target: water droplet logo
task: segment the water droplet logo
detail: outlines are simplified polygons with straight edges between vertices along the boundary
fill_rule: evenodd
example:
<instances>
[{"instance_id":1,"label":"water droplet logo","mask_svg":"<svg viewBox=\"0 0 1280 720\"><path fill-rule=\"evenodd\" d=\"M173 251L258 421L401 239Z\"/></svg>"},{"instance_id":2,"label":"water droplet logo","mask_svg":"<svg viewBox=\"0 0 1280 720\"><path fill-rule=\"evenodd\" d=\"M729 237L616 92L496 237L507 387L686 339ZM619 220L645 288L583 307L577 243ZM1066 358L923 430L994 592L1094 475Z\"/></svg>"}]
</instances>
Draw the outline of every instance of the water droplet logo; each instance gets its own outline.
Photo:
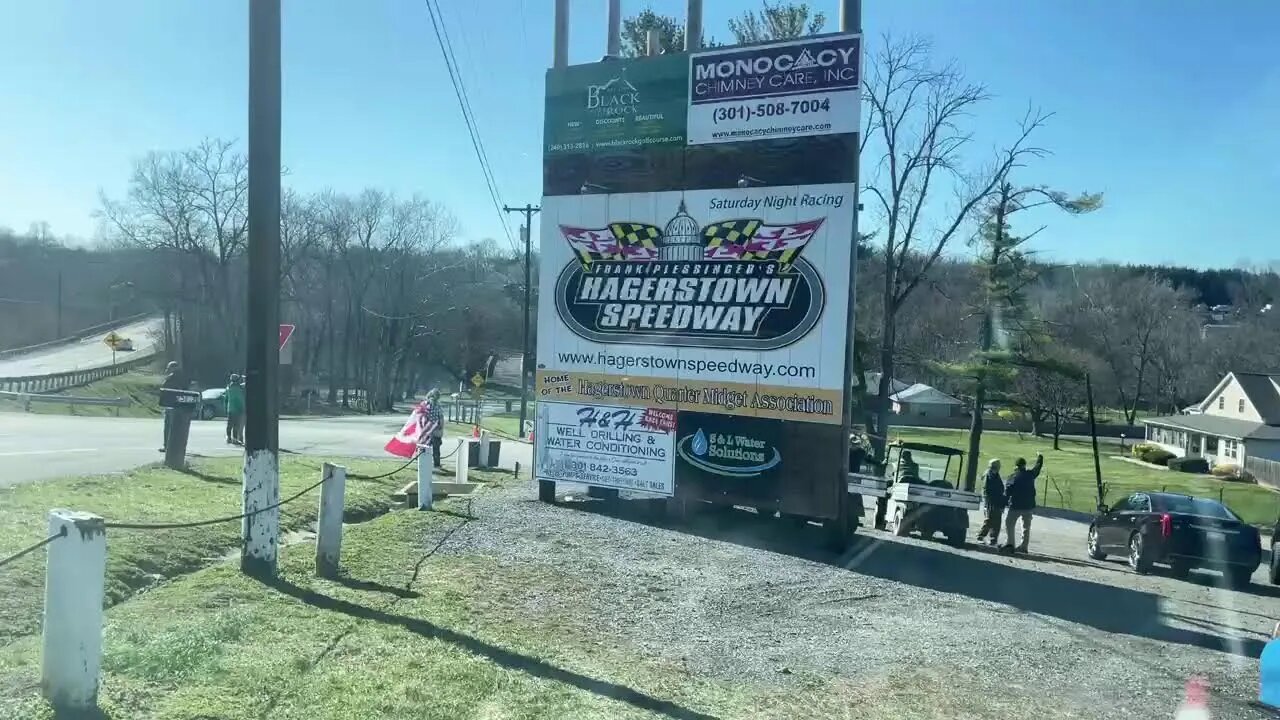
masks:
<instances>
[{"instance_id":1,"label":"water droplet logo","mask_svg":"<svg viewBox=\"0 0 1280 720\"><path fill-rule=\"evenodd\" d=\"M708 450L708 442L703 430L699 429L696 433L691 442L691 449L694 454L698 456L705 456Z\"/></svg>"}]
</instances>

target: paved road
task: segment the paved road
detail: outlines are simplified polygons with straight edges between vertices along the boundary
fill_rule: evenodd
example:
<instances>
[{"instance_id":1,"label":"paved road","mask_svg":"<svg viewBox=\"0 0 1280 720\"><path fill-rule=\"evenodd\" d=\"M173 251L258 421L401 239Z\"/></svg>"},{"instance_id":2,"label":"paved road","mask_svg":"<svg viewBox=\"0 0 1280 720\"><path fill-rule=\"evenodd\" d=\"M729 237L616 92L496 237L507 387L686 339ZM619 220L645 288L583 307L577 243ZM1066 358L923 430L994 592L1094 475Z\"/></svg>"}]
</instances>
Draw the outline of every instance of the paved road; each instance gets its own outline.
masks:
<instances>
[{"instance_id":1,"label":"paved road","mask_svg":"<svg viewBox=\"0 0 1280 720\"><path fill-rule=\"evenodd\" d=\"M0 487L52 478L86 474L119 472L163 459L158 450L161 423L158 419L96 418L0 413ZM280 443L282 450L315 455L392 458L381 450L385 442L403 425L404 415L381 415L335 418L282 420L280 424ZM210 456L236 456L242 449L226 445L223 421L193 421L188 450L190 454ZM502 466L510 468L517 461L528 468L531 455L528 444L503 443ZM447 438L443 449L447 452L453 445Z\"/></svg>"},{"instance_id":2,"label":"paved road","mask_svg":"<svg viewBox=\"0 0 1280 720\"><path fill-rule=\"evenodd\" d=\"M50 374L110 365L113 361L113 352L103 341L108 330L77 341L73 341L28 354L0 360L0 377L17 377ZM116 361L124 361L153 354L156 350L156 337L162 329L163 318L149 318L119 328L113 332L133 341L135 351L116 353Z\"/></svg>"}]
</instances>

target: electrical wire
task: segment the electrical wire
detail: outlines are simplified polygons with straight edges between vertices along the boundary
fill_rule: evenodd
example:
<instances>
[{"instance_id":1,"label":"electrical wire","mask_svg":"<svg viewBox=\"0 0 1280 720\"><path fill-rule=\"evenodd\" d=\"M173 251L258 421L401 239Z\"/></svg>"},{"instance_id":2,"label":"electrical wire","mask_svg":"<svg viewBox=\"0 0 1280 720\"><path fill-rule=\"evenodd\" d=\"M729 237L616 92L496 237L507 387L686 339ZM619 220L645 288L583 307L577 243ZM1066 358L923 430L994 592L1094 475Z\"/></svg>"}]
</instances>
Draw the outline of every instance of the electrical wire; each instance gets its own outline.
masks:
<instances>
[{"instance_id":1,"label":"electrical wire","mask_svg":"<svg viewBox=\"0 0 1280 720\"><path fill-rule=\"evenodd\" d=\"M424 0L427 7L436 37L469 134L472 145L484 176L489 194L509 244L514 251L518 248L509 228L495 177L485 151L463 81L457 66L456 58L444 22L443 14L434 0Z\"/></svg>"}]
</instances>

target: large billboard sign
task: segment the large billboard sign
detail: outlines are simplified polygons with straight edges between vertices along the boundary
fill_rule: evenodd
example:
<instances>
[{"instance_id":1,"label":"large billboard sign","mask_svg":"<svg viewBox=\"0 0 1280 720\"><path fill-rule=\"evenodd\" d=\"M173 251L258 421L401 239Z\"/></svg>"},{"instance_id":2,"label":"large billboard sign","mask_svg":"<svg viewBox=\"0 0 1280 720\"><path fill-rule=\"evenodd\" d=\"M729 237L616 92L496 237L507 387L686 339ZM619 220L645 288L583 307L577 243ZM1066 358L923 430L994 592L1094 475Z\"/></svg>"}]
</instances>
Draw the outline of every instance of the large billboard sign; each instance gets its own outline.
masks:
<instances>
[{"instance_id":1,"label":"large billboard sign","mask_svg":"<svg viewBox=\"0 0 1280 720\"><path fill-rule=\"evenodd\" d=\"M837 482L845 447L840 437L845 410L857 160L839 149L857 147L861 49L858 35L838 34L782 42L554 69L548 72L538 311L536 477L671 496L696 487L701 497L782 499L793 485Z\"/></svg>"},{"instance_id":2,"label":"large billboard sign","mask_svg":"<svg viewBox=\"0 0 1280 720\"><path fill-rule=\"evenodd\" d=\"M826 423L840 423L850 255L849 250L853 203L851 184L554 197L543 199L542 284L550 290L540 293L538 387L543 398L580 399L607 397L636 406L723 412Z\"/></svg>"}]
</instances>

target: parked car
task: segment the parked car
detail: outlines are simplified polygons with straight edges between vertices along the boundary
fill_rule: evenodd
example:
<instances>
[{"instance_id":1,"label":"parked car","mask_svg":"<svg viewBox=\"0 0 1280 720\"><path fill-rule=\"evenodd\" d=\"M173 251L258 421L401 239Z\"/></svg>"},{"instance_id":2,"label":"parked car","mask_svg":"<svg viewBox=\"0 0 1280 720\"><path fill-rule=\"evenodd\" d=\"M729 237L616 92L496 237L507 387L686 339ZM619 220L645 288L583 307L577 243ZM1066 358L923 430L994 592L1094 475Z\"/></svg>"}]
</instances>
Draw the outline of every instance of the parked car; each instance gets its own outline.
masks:
<instances>
[{"instance_id":1,"label":"parked car","mask_svg":"<svg viewBox=\"0 0 1280 720\"><path fill-rule=\"evenodd\" d=\"M129 338L121 338L113 344L113 349L117 351L134 351L134 342Z\"/></svg>"},{"instance_id":2,"label":"parked car","mask_svg":"<svg viewBox=\"0 0 1280 720\"><path fill-rule=\"evenodd\" d=\"M204 390L201 394L201 403L198 413L198 417L203 420L211 420L221 416L225 416L226 410L224 397L225 393L225 388L211 388Z\"/></svg>"},{"instance_id":3,"label":"parked car","mask_svg":"<svg viewBox=\"0 0 1280 720\"><path fill-rule=\"evenodd\" d=\"M1261 540L1257 529L1244 522L1226 506L1214 500L1180 494L1160 492L1138 492L1125 498L1112 507L1103 506L1088 530L1088 553L1091 558L1101 560L1109 554L1126 554L1130 567L1139 573L1148 573L1153 563L1169 564L1175 576L1184 577L1194 567L1221 571L1232 587L1246 586L1261 561Z\"/></svg>"}]
</instances>

